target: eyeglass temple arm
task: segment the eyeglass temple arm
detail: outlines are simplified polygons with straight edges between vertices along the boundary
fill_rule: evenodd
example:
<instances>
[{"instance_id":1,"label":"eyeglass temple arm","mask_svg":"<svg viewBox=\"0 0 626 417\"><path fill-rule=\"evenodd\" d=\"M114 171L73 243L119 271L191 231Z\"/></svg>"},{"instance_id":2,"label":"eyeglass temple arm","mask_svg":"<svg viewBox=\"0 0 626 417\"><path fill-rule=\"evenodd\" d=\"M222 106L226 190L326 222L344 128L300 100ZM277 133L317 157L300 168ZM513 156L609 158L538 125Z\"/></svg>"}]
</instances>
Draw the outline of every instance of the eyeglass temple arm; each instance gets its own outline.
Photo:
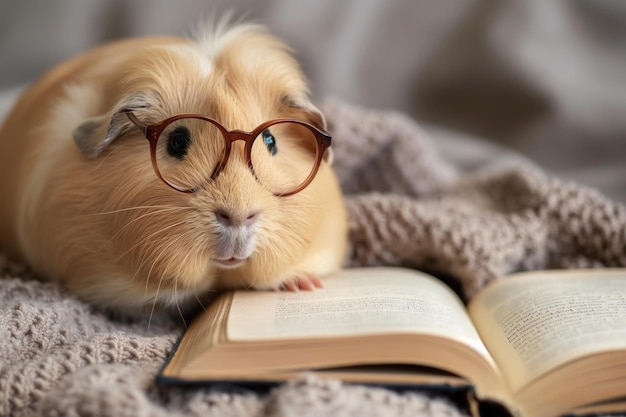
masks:
<instances>
[{"instance_id":1,"label":"eyeglass temple arm","mask_svg":"<svg viewBox=\"0 0 626 417\"><path fill-rule=\"evenodd\" d=\"M132 123L138 128L141 129L145 136L147 133L147 125L143 124L134 114L131 109L126 108L122 110L127 116Z\"/></svg>"}]
</instances>

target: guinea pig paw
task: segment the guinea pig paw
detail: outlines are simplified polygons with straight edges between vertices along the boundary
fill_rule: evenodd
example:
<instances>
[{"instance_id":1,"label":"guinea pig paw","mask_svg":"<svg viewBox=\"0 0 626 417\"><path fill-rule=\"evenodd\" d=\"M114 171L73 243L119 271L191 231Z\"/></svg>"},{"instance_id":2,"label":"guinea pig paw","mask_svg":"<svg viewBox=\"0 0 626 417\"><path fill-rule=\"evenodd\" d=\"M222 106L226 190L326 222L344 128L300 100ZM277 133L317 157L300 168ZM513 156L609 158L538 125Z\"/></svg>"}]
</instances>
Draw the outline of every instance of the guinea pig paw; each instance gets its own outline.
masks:
<instances>
[{"instance_id":1,"label":"guinea pig paw","mask_svg":"<svg viewBox=\"0 0 626 417\"><path fill-rule=\"evenodd\" d=\"M282 291L287 291L296 292L300 290L309 291L313 290L317 288L322 288L323 286L322 282L320 278L316 276L308 274L298 274L285 281L280 285L278 289Z\"/></svg>"}]
</instances>

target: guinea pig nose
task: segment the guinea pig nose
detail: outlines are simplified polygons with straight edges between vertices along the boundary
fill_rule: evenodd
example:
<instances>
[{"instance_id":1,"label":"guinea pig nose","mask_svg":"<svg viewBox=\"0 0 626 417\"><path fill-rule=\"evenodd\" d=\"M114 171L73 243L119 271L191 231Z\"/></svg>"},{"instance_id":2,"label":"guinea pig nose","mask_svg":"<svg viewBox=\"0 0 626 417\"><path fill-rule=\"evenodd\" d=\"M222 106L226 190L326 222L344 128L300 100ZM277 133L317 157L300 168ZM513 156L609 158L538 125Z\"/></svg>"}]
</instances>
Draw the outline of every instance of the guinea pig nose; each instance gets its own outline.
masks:
<instances>
[{"instance_id":1,"label":"guinea pig nose","mask_svg":"<svg viewBox=\"0 0 626 417\"><path fill-rule=\"evenodd\" d=\"M219 223L225 226L233 227L236 226L250 226L256 222L259 216L259 212L256 211L242 214L243 215L227 210L223 209L219 209L215 211L216 217Z\"/></svg>"}]
</instances>

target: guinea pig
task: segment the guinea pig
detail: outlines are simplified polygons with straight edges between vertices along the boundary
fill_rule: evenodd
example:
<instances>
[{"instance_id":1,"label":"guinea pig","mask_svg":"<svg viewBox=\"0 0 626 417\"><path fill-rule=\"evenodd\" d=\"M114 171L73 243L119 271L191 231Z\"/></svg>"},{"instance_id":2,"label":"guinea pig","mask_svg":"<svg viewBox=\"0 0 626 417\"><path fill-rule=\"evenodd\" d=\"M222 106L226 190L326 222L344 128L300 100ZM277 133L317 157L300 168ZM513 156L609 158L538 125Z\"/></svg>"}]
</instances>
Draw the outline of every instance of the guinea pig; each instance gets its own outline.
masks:
<instances>
[{"instance_id":1,"label":"guinea pig","mask_svg":"<svg viewBox=\"0 0 626 417\"><path fill-rule=\"evenodd\" d=\"M5 252L28 263L42 277L59 282L88 302L119 312L158 307L165 310L185 308L209 291L229 288L308 290L321 286L321 278L341 267L347 244L347 218L338 182L331 168L332 153L323 115L311 102L306 79L287 46L259 26L242 24L208 31L196 39L158 37L128 39L100 46L53 68L23 94L5 120L0 132L0 245Z\"/></svg>"}]
</instances>

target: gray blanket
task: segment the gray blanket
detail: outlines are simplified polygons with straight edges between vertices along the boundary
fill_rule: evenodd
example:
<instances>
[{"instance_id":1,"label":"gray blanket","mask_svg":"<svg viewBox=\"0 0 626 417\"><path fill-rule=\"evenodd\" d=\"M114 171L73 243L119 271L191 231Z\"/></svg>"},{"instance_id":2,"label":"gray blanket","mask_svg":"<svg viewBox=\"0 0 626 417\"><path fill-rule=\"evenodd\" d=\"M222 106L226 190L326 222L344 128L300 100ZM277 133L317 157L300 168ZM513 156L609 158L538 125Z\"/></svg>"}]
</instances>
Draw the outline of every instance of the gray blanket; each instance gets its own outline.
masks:
<instances>
[{"instance_id":1,"label":"gray blanket","mask_svg":"<svg viewBox=\"0 0 626 417\"><path fill-rule=\"evenodd\" d=\"M513 271L547 268L626 266L626 208L590 189L549 177L530 164L489 164L488 168L467 172L441 159L427 136L414 122L400 114L359 109L335 100L323 104L334 139L337 171L345 191L350 217L350 253L345 265L401 265L428 270L457 282L463 295L469 297L488 282ZM161 316L147 329L148 319L129 322L113 321L55 285L38 280L27 268L0 256L0 416L62 415L123 416L456 416L463 414L444 399L432 399L418 393L397 393L382 389L343 385L337 381L324 381L309 375L283 385L263 396L249 391L223 391L208 389L157 388L153 379L183 328L175 321Z\"/></svg>"}]
</instances>

